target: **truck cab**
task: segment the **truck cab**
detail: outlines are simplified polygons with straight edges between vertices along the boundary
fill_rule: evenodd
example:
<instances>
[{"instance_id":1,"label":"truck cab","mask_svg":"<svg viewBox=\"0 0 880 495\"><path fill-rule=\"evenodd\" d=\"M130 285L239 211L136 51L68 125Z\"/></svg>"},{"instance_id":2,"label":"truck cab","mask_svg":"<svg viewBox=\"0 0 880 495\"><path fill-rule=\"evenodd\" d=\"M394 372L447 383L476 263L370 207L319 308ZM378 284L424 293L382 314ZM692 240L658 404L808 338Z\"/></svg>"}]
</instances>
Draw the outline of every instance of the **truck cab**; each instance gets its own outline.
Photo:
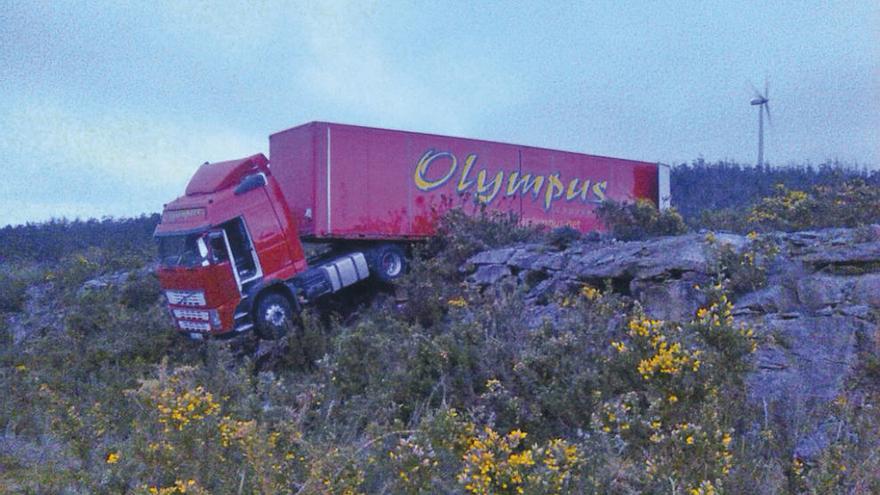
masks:
<instances>
[{"instance_id":1,"label":"truck cab","mask_svg":"<svg viewBox=\"0 0 880 495\"><path fill-rule=\"evenodd\" d=\"M290 297L290 288L283 282L306 269L307 265L292 216L284 210L285 202L276 200L279 193L274 186L266 157L258 154L237 160L202 165L188 184L185 195L166 205L154 236L158 239L160 263L158 275L171 311L179 330L188 333L193 337L249 330L254 326L252 297L266 287L277 286L276 291Z\"/></svg>"},{"instance_id":2,"label":"truck cab","mask_svg":"<svg viewBox=\"0 0 880 495\"><path fill-rule=\"evenodd\" d=\"M188 184L184 195L164 206L162 218L154 234L158 242L159 258L158 277L165 294L170 312L179 331L197 340L209 336L232 335L255 329L262 338L277 338L285 333L301 305L325 294L332 293L368 277L372 271L385 281L399 276L405 266L403 251L396 245L357 246L359 250L338 252L310 267L305 257L295 221L270 170L268 160L262 153L241 159L202 165ZM376 262L385 268L376 270Z\"/></svg>"}]
</instances>

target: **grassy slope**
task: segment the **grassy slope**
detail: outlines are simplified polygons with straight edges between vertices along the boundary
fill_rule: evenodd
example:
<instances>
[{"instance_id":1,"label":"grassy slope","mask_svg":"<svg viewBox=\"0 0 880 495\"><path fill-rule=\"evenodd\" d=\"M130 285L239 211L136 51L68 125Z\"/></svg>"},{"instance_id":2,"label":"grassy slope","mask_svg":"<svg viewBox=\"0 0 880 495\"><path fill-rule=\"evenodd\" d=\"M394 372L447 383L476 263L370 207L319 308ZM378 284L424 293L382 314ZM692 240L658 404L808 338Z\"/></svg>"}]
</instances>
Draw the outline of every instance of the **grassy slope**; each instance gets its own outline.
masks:
<instances>
[{"instance_id":1,"label":"grassy slope","mask_svg":"<svg viewBox=\"0 0 880 495\"><path fill-rule=\"evenodd\" d=\"M10 328L0 334L0 428L0 492L39 493L380 493L568 493L709 493L716 489L734 493L869 493L878 491L878 460L869 455L878 442L879 420L876 391L864 390L860 410L844 399L830 406L852 421L856 434L832 445L818 464L804 467L791 457L792 441L782 426L767 423L741 400L743 364L752 342L724 317L723 290L711 289L709 311L724 324L709 333L703 320L680 325L645 320L631 301L598 288L556 295L562 316L559 324L532 329L518 319L523 303L520 293L502 291L486 295L470 293L461 283L460 263L476 250L537 237L502 218L473 221L454 215L447 220L445 234L423 247L412 274L399 285L410 301L403 309L382 293L334 315L306 313L300 334L288 345L255 364L250 342L195 344L176 337L159 303L156 279L147 273L105 291L79 292L82 282L97 273L134 268L151 259L151 254L105 246L72 253L55 261L5 263L0 287L5 312L22 308L24 287L31 286L57 304L63 328L42 328L39 317L29 323L29 339L13 344ZM657 346L658 338L681 345L675 352Z\"/></svg>"}]
</instances>

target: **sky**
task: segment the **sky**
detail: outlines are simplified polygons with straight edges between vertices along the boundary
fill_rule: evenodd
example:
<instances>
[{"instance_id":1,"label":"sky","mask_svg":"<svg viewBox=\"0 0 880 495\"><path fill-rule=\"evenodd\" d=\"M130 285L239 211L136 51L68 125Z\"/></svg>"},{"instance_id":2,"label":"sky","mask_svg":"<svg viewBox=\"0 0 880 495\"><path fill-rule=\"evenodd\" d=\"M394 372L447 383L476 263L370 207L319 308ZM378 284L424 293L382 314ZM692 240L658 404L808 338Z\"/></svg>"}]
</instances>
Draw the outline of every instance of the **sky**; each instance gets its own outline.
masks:
<instances>
[{"instance_id":1,"label":"sky","mask_svg":"<svg viewBox=\"0 0 880 495\"><path fill-rule=\"evenodd\" d=\"M749 105L754 90L768 82L772 125L766 128L765 161L780 166L837 160L874 169L880 168L880 1L533 2L253 1L105 2L3 1L0 19L0 226L58 218L129 216L160 211L163 204L180 195L199 164L268 152L268 134L310 121L319 120L462 136L671 164L690 162L698 158L754 164L757 152L757 108Z\"/></svg>"}]
</instances>

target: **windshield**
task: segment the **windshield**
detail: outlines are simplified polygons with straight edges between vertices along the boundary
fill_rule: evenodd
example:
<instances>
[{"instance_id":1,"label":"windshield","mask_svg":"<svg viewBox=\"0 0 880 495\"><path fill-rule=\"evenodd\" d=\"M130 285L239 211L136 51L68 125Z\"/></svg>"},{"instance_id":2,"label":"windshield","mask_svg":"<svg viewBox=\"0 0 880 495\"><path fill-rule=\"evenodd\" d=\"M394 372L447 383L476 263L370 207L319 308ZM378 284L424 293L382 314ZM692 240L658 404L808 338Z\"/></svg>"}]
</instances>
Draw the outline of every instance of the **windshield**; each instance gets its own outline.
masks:
<instances>
[{"instance_id":1,"label":"windshield","mask_svg":"<svg viewBox=\"0 0 880 495\"><path fill-rule=\"evenodd\" d=\"M207 262L207 250L200 234L190 234L188 235L176 235L159 237L159 248L160 264L165 267L190 267L199 266Z\"/></svg>"}]
</instances>

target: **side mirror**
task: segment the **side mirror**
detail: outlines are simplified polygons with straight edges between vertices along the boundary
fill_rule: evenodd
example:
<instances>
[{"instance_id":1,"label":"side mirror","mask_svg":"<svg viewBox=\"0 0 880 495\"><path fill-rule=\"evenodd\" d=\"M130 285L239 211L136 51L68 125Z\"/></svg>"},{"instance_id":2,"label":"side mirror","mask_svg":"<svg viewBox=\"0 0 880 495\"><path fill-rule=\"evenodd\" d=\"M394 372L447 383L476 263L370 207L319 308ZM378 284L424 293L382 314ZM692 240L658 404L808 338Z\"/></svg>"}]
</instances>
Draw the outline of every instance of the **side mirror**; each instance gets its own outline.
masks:
<instances>
[{"instance_id":1,"label":"side mirror","mask_svg":"<svg viewBox=\"0 0 880 495\"><path fill-rule=\"evenodd\" d=\"M243 194L259 187L264 187L267 183L265 175L261 173L245 176L233 192L237 195Z\"/></svg>"}]
</instances>

